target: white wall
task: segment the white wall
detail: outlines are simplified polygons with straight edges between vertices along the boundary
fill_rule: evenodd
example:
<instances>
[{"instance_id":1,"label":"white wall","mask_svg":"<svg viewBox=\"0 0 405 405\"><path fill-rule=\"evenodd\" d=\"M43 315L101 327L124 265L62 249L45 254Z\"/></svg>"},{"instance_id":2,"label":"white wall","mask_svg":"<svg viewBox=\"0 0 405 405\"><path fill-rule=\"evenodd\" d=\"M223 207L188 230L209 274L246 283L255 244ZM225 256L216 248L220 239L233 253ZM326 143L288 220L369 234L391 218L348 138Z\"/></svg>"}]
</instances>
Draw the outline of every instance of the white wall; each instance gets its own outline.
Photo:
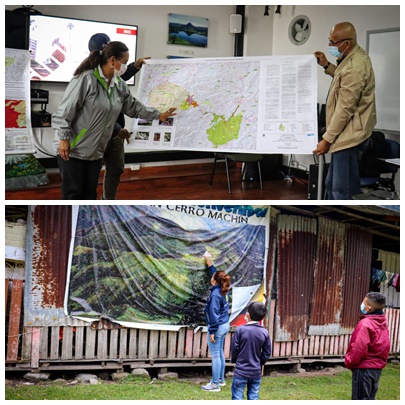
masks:
<instances>
[{"instance_id":1,"label":"white wall","mask_svg":"<svg viewBox=\"0 0 405 405\"><path fill-rule=\"evenodd\" d=\"M274 20L273 16L274 10L274 6L272 6L269 12L270 16L264 16L264 6L249 6L251 5L245 7L245 30L244 53L245 56L264 56L273 55L273 32Z\"/></svg>"}]
</instances>

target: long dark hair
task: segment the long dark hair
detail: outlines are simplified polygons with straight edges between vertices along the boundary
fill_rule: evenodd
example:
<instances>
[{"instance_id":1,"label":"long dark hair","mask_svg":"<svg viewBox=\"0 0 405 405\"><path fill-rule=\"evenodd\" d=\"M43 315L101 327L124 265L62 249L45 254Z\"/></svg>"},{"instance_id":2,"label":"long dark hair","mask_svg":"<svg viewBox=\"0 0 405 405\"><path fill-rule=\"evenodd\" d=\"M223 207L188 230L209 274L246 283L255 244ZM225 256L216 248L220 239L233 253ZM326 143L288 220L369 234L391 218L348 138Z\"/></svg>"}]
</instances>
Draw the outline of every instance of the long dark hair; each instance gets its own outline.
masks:
<instances>
[{"instance_id":1,"label":"long dark hair","mask_svg":"<svg viewBox=\"0 0 405 405\"><path fill-rule=\"evenodd\" d=\"M224 296L227 294L230 288L230 277L223 271L216 271L213 276L214 280L221 286L221 295Z\"/></svg>"},{"instance_id":2,"label":"long dark hair","mask_svg":"<svg viewBox=\"0 0 405 405\"><path fill-rule=\"evenodd\" d=\"M117 41L112 41L103 47L101 51L96 50L91 52L87 58L83 60L74 73L74 76L77 76L86 71L95 69L99 65L103 66L107 63L108 59L114 56L115 58L120 59L126 51L128 53L128 48L124 43Z\"/></svg>"}]
</instances>

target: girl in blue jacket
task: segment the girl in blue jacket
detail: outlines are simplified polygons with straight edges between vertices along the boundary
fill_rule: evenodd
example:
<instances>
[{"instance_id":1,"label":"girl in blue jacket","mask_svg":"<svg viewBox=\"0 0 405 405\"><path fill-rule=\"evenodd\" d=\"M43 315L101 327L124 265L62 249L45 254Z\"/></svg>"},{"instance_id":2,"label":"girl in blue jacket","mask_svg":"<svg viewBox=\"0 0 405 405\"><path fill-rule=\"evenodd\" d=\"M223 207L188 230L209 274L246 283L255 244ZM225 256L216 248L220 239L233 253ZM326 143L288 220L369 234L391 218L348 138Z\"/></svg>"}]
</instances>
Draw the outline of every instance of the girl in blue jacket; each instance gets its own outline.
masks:
<instances>
[{"instance_id":1,"label":"girl in blue jacket","mask_svg":"<svg viewBox=\"0 0 405 405\"><path fill-rule=\"evenodd\" d=\"M206 322L208 326L208 335L209 333L208 345L212 358L212 380L206 385L200 387L204 390L214 392L220 392L220 386L225 386L225 367L224 344L226 335L229 331L230 324L229 319L229 300L228 295L230 287L230 277L223 271L217 271L210 259L206 259L211 278L211 285L210 294L204 312Z\"/></svg>"}]
</instances>

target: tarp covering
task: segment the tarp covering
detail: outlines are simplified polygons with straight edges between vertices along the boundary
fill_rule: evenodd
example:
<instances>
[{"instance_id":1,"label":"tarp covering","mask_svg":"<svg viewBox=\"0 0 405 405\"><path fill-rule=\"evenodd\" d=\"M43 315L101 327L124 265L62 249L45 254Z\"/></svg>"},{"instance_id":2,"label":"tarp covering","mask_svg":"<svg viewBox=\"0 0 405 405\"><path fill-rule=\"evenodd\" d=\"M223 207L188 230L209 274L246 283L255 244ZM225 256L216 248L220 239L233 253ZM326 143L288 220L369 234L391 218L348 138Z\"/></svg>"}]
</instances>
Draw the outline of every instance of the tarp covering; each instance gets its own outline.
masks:
<instances>
[{"instance_id":1,"label":"tarp covering","mask_svg":"<svg viewBox=\"0 0 405 405\"><path fill-rule=\"evenodd\" d=\"M269 206L199 206L195 205L135 206L78 206L77 217L73 216L74 226L70 263L69 287L67 291L67 312L72 315L96 319L105 318L125 324L130 323L154 325L181 325L196 326L205 324L203 312L210 287L210 279L203 255L208 250L217 269L226 271L231 277L231 295L232 319L236 318L244 309L263 283L267 256L269 213Z\"/></svg>"}]
</instances>

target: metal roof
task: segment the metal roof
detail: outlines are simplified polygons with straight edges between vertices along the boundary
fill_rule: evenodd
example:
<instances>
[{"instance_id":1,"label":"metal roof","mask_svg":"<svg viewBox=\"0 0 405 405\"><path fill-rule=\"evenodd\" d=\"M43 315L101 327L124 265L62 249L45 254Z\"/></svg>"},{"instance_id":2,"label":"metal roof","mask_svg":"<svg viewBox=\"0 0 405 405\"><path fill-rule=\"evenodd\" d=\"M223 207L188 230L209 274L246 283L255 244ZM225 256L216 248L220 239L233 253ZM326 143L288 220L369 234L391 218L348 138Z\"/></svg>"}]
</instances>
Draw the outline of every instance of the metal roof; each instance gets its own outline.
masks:
<instances>
[{"instance_id":1,"label":"metal roof","mask_svg":"<svg viewBox=\"0 0 405 405\"><path fill-rule=\"evenodd\" d=\"M278 209L283 213L290 213L303 215L311 217L326 217L341 222L361 226L367 228L373 237L372 248L379 249L399 253L400 251L400 206L396 205L387 205L383 206L375 205L285 205L277 206L273 206Z\"/></svg>"}]
</instances>

